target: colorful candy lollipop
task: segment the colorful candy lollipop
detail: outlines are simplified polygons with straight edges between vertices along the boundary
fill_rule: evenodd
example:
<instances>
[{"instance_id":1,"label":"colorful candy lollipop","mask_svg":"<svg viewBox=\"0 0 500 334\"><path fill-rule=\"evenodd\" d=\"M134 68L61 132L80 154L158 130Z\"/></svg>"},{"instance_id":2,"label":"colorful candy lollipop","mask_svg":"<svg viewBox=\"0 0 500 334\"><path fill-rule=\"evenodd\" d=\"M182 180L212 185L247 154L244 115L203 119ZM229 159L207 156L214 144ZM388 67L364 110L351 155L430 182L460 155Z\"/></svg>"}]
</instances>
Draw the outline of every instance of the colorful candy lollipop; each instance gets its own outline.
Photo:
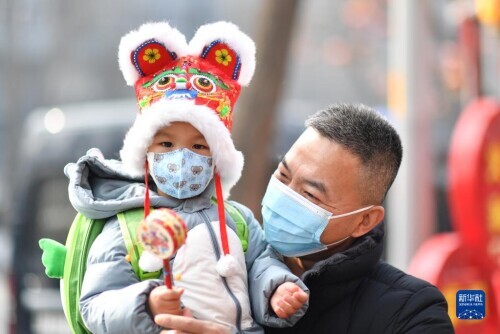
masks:
<instances>
[{"instance_id":1,"label":"colorful candy lollipop","mask_svg":"<svg viewBox=\"0 0 500 334\"><path fill-rule=\"evenodd\" d=\"M143 246L145 251L152 253L163 260L165 283L168 288L172 288L172 283L170 265L170 259L185 242L187 234L187 229L184 222L174 211L164 208L153 210L138 226L137 233L138 239Z\"/></svg>"}]
</instances>

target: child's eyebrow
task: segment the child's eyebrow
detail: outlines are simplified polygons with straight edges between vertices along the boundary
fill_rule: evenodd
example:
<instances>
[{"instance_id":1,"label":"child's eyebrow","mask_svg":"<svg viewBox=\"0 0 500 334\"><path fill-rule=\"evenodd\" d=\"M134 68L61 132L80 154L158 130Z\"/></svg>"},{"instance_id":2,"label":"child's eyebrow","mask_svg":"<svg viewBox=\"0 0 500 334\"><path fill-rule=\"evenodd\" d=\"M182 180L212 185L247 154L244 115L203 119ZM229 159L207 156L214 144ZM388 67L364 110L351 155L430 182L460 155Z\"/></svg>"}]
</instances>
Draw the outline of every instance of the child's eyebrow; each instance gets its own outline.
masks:
<instances>
[{"instance_id":1,"label":"child's eyebrow","mask_svg":"<svg viewBox=\"0 0 500 334\"><path fill-rule=\"evenodd\" d=\"M167 130L159 130L156 134L156 135L164 137L171 137L171 135L168 131L167 133Z\"/></svg>"}]
</instances>

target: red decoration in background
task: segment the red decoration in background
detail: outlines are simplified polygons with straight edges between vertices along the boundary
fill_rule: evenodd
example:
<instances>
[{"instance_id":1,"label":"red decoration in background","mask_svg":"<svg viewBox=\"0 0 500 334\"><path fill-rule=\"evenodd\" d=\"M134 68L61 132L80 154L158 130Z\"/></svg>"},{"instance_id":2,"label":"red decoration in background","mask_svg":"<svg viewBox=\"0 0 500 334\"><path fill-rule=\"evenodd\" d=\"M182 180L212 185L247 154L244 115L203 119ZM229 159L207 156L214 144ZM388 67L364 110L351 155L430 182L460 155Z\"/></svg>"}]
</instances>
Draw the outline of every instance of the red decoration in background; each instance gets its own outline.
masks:
<instances>
[{"instance_id":1,"label":"red decoration in background","mask_svg":"<svg viewBox=\"0 0 500 334\"><path fill-rule=\"evenodd\" d=\"M439 234L432 237L421 246L411 262L409 272L434 284L444 293L449 305L449 313L457 334L497 333L500 326L500 155L500 104L490 99L478 99L470 104L461 115L454 130L450 148L448 165L449 173L449 197L451 218L456 232ZM483 290L486 294L486 318L482 320L458 320L455 313L455 301L456 291L463 290Z\"/></svg>"},{"instance_id":2,"label":"red decoration in background","mask_svg":"<svg viewBox=\"0 0 500 334\"><path fill-rule=\"evenodd\" d=\"M463 113L457 123L451 143L449 158L449 202L452 221L455 228L461 235L465 244L478 250L484 250L496 262L500 255L500 107L494 100L480 99L471 104Z\"/></svg>"}]
</instances>

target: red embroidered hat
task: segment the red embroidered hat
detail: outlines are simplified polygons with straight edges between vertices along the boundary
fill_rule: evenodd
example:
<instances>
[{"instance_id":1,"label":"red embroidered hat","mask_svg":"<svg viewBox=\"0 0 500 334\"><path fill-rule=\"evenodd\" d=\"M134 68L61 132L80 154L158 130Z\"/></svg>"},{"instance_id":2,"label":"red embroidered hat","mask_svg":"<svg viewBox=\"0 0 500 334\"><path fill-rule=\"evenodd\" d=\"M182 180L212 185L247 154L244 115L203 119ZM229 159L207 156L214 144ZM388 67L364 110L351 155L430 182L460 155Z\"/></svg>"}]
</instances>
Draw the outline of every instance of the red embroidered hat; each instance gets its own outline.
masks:
<instances>
[{"instance_id":1,"label":"red embroidered hat","mask_svg":"<svg viewBox=\"0 0 500 334\"><path fill-rule=\"evenodd\" d=\"M230 190L240 177L243 166L243 155L235 149L231 136L233 110L242 86L247 85L253 76L255 65L255 46L252 40L233 24L226 22L218 22L200 27L188 45L183 34L165 22L146 24L124 36L119 47L119 60L120 68L128 85L134 85L139 108L139 112L133 125L127 134L120 155L125 166L132 175L144 175L144 163L147 151L153 137L157 130L175 121L189 122L202 133L210 146L216 169L220 176L226 193Z\"/></svg>"},{"instance_id":2,"label":"red embroidered hat","mask_svg":"<svg viewBox=\"0 0 500 334\"><path fill-rule=\"evenodd\" d=\"M225 228L223 199L241 176L243 165L243 156L235 147L231 137L233 111L242 87L249 83L255 70L255 43L233 24L226 22L218 22L200 27L191 41L187 44L185 36L166 22L144 24L137 30L130 32L121 39L118 56L120 68L128 85L134 86L139 108L139 112L132 126L126 135L120 155L125 168L132 176L144 175L146 183L148 179L145 167L147 151L156 132L173 122L188 122L203 134L209 146L215 168L215 184L218 203L222 245L224 254L229 255ZM149 209L149 196L146 192L145 207L146 216Z\"/></svg>"}]
</instances>

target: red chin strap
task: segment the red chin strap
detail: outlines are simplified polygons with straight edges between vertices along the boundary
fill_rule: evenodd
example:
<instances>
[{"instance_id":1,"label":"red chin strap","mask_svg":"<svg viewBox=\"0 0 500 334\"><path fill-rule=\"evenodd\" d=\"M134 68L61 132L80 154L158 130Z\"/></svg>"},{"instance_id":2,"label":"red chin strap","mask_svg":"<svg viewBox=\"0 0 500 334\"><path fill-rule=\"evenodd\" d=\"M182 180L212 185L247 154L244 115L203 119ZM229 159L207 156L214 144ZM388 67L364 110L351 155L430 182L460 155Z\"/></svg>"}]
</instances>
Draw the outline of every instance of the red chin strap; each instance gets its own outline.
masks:
<instances>
[{"instance_id":1,"label":"red chin strap","mask_svg":"<svg viewBox=\"0 0 500 334\"><path fill-rule=\"evenodd\" d=\"M219 174L216 172L214 179L215 181L216 195L218 210L219 222L220 228L221 242L222 248L224 255L228 255L230 253L229 248L227 233L226 226L225 212L224 205L224 199L222 191L222 187Z\"/></svg>"},{"instance_id":2,"label":"red chin strap","mask_svg":"<svg viewBox=\"0 0 500 334\"><path fill-rule=\"evenodd\" d=\"M145 188L144 205L144 218L145 218L149 215L150 211L150 205L149 186L149 173L148 162L146 159L145 166L145 181L144 181L146 189Z\"/></svg>"}]
</instances>

